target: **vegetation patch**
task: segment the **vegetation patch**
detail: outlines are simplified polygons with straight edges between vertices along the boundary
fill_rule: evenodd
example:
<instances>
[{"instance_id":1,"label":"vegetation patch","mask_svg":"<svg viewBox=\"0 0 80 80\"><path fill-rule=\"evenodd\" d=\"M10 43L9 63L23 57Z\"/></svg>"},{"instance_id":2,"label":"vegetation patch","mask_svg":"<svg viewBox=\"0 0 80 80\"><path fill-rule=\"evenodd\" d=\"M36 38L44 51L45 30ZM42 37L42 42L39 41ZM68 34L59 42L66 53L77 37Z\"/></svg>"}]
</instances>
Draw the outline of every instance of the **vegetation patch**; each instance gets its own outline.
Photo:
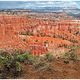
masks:
<instances>
[{"instance_id":1,"label":"vegetation patch","mask_svg":"<svg viewBox=\"0 0 80 80\"><path fill-rule=\"evenodd\" d=\"M5 51L4 53L0 54L0 72L1 76L0 77L3 78L9 78L7 77L11 78L9 77L14 78L15 78L19 76L21 73L22 69L20 63L19 61L18 63L16 56L14 55L12 55L8 53L8 55Z\"/></svg>"}]
</instances>

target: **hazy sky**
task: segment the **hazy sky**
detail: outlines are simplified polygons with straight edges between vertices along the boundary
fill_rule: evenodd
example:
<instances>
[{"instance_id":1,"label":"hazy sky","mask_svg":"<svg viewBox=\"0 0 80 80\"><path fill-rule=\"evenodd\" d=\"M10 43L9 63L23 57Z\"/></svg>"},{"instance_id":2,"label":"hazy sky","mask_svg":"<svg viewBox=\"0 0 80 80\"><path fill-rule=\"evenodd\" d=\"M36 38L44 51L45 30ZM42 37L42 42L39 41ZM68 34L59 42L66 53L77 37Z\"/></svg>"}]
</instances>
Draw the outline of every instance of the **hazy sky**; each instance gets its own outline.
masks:
<instances>
[{"instance_id":1,"label":"hazy sky","mask_svg":"<svg viewBox=\"0 0 80 80\"><path fill-rule=\"evenodd\" d=\"M42 2L40 2L41 0L25 0L20 2L20 0L18 0L13 2L12 1L0 1L0 9L5 9L5 8L28 8L29 9L29 8L31 9L31 8L41 8L41 7L75 7L80 9L80 2L75 2L73 0L65 0L65 1L70 1L70 2L54 2L54 1L63 1L63 0L55 0L53 1L53 0L45 0L45 1L44 0ZM31 1L32 1L32 2ZM34 1L34 2L33 2ZM46 2L45 2L46 1Z\"/></svg>"},{"instance_id":2,"label":"hazy sky","mask_svg":"<svg viewBox=\"0 0 80 80\"><path fill-rule=\"evenodd\" d=\"M80 0L0 0L1 1L80 1Z\"/></svg>"}]
</instances>

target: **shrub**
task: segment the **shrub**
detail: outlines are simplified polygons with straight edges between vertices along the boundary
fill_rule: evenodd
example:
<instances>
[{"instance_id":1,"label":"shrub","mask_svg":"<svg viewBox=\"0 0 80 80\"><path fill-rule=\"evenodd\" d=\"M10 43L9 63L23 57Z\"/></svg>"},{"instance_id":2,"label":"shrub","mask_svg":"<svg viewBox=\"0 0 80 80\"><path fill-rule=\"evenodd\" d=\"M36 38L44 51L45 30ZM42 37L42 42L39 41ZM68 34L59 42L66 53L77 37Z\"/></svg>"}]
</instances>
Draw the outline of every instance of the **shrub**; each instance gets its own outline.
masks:
<instances>
[{"instance_id":1,"label":"shrub","mask_svg":"<svg viewBox=\"0 0 80 80\"><path fill-rule=\"evenodd\" d=\"M17 72L20 72L21 70L21 66L19 62L16 62L16 68Z\"/></svg>"},{"instance_id":2,"label":"shrub","mask_svg":"<svg viewBox=\"0 0 80 80\"><path fill-rule=\"evenodd\" d=\"M68 59L75 61L79 58L77 58L77 53L76 55L74 50L69 51L71 52L65 53L63 58Z\"/></svg>"},{"instance_id":3,"label":"shrub","mask_svg":"<svg viewBox=\"0 0 80 80\"><path fill-rule=\"evenodd\" d=\"M27 57L28 53L23 53L25 54L17 54L17 59L20 61L24 61Z\"/></svg>"},{"instance_id":4,"label":"shrub","mask_svg":"<svg viewBox=\"0 0 80 80\"><path fill-rule=\"evenodd\" d=\"M51 62L53 59L53 55L50 53L48 53L44 56L47 61Z\"/></svg>"},{"instance_id":5,"label":"shrub","mask_svg":"<svg viewBox=\"0 0 80 80\"><path fill-rule=\"evenodd\" d=\"M70 48L71 50L75 50L79 48L80 48L80 46L71 46Z\"/></svg>"},{"instance_id":6,"label":"shrub","mask_svg":"<svg viewBox=\"0 0 80 80\"><path fill-rule=\"evenodd\" d=\"M63 56L64 59L69 59L69 53L65 53Z\"/></svg>"},{"instance_id":7,"label":"shrub","mask_svg":"<svg viewBox=\"0 0 80 80\"><path fill-rule=\"evenodd\" d=\"M6 78L12 76L15 78L16 77L20 74L18 73L21 73L21 66L19 62L17 60L15 56L15 55L6 54L5 56L1 55L0 56L0 62L1 76L2 78Z\"/></svg>"},{"instance_id":8,"label":"shrub","mask_svg":"<svg viewBox=\"0 0 80 80\"><path fill-rule=\"evenodd\" d=\"M33 60L33 57L30 53L26 52L23 54L18 54L17 56L18 60L22 62L22 61L26 61L27 62L25 63L30 62Z\"/></svg>"},{"instance_id":9,"label":"shrub","mask_svg":"<svg viewBox=\"0 0 80 80\"><path fill-rule=\"evenodd\" d=\"M52 68L50 64L48 64L50 63L46 61L44 57L45 56L35 56L33 61L33 65L35 69L39 71L52 70Z\"/></svg>"},{"instance_id":10,"label":"shrub","mask_svg":"<svg viewBox=\"0 0 80 80\"><path fill-rule=\"evenodd\" d=\"M71 52L70 55L70 59L76 61L77 59L77 55L73 52Z\"/></svg>"},{"instance_id":11,"label":"shrub","mask_svg":"<svg viewBox=\"0 0 80 80\"><path fill-rule=\"evenodd\" d=\"M33 65L36 70L41 71L47 70L49 67L49 63L45 62L46 61L37 60L36 63L35 61Z\"/></svg>"},{"instance_id":12,"label":"shrub","mask_svg":"<svg viewBox=\"0 0 80 80\"><path fill-rule=\"evenodd\" d=\"M68 60L64 60L64 63L67 64L70 62Z\"/></svg>"},{"instance_id":13,"label":"shrub","mask_svg":"<svg viewBox=\"0 0 80 80\"><path fill-rule=\"evenodd\" d=\"M27 57L28 58L24 60L25 65L26 64L30 64L31 66L34 62L34 57L31 55Z\"/></svg>"}]
</instances>

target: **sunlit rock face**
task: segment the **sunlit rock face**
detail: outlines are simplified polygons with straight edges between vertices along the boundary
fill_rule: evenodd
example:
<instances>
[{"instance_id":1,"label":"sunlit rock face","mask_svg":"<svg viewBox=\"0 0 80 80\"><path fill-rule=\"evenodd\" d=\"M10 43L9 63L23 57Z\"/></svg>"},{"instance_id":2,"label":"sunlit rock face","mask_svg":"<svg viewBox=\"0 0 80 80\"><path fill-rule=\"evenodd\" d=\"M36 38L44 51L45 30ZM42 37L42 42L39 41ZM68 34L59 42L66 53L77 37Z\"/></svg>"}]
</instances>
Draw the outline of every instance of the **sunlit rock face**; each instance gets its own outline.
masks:
<instances>
[{"instance_id":1,"label":"sunlit rock face","mask_svg":"<svg viewBox=\"0 0 80 80\"><path fill-rule=\"evenodd\" d=\"M80 26L80 21L78 20L60 20L54 21L47 19L49 20L38 19L34 18L30 18L21 16L5 15L4 16L0 16L0 48L3 48L7 50L14 49L21 49L25 51L32 51L30 52L34 55L39 55L44 54L50 52L55 53L56 49L59 51L61 51L60 55L66 51L66 47L71 47L69 46L78 45L79 47L80 43L80 28L77 26ZM61 50L62 48L62 52Z\"/></svg>"},{"instance_id":2,"label":"sunlit rock face","mask_svg":"<svg viewBox=\"0 0 80 80\"><path fill-rule=\"evenodd\" d=\"M0 2L0 48L3 48L7 50L14 49L21 49L25 51L32 51L30 52L34 55L39 55L44 54L49 52L54 53L58 53L58 51L59 51L61 55L66 51L70 50L68 49L66 49L72 46L80 46L80 18L78 14L80 13L80 8L79 6L80 2L74 1L54 1L20 1L21 2L16 1L10 2L11 1L5 2L7 1L3 2L4 1Z\"/></svg>"},{"instance_id":3,"label":"sunlit rock face","mask_svg":"<svg viewBox=\"0 0 80 80\"><path fill-rule=\"evenodd\" d=\"M80 1L59 1L53 0L55 1L1 1L0 4L0 9L26 9L39 12L62 12L64 10L71 13L71 12L75 14L79 14L80 12L78 9L80 9Z\"/></svg>"}]
</instances>

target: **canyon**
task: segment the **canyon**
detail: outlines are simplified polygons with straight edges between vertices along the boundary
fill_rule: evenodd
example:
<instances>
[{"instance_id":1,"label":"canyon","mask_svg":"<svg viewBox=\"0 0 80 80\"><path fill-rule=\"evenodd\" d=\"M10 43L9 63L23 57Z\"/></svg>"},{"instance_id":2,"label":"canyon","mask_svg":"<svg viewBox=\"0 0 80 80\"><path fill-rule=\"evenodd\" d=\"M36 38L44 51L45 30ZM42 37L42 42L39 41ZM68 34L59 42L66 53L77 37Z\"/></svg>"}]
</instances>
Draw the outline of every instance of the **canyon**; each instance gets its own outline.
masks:
<instances>
[{"instance_id":1,"label":"canyon","mask_svg":"<svg viewBox=\"0 0 80 80\"><path fill-rule=\"evenodd\" d=\"M4 49L8 51L17 49L18 50L20 49L24 51L29 51L32 53L30 54L36 55L40 55L48 53L51 53L55 55L56 56L60 56L64 54L66 52L70 50L70 47L75 46L80 46L80 20L75 19L71 16L69 16L66 14L61 13L57 15L58 14L52 13L50 13L56 16L58 16L58 17L57 21L56 19L52 19L48 18L52 16L49 12L48 17L43 14L45 16L45 18L41 17L43 18L39 17L39 18L34 15L32 16L31 14L17 15L16 14L14 15L5 13L5 14L0 13L0 49ZM64 19L64 17L65 17L68 16L67 19ZM60 18L59 16L61 15L62 17ZM38 14L41 15L39 14L43 15L40 13ZM37 14L38 15L37 13L34 14Z\"/></svg>"}]
</instances>

